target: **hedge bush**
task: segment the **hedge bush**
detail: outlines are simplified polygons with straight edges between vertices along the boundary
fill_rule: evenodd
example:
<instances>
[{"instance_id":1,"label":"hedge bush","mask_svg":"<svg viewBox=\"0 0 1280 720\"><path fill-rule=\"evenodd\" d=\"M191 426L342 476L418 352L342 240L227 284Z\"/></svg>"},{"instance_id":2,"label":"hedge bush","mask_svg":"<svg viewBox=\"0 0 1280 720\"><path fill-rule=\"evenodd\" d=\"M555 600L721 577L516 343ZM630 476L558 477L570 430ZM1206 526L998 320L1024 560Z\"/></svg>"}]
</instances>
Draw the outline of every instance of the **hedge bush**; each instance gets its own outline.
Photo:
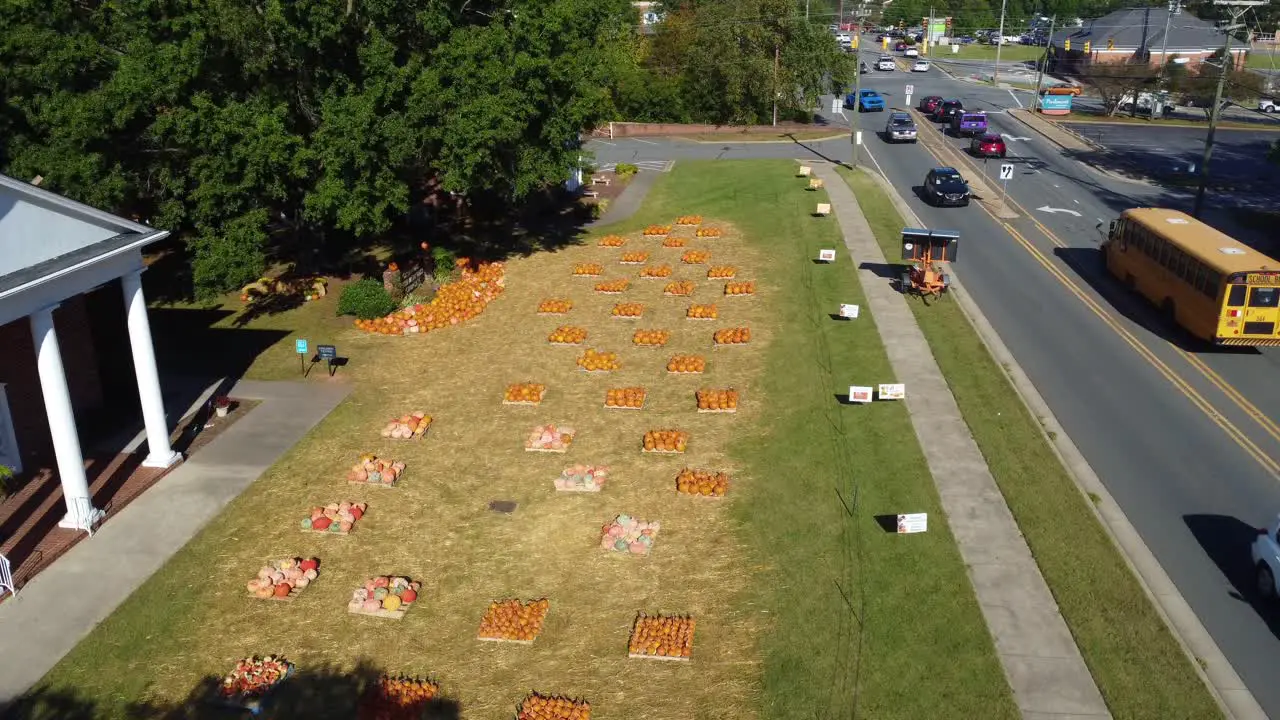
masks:
<instances>
[{"instance_id":1,"label":"hedge bush","mask_svg":"<svg viewBox=\"0 0 1280 720\"><path fill-rule=\"evenodd\" d=\"M364 278L348 285L342 290L337 309L338 315L353 315L361 319L373 319L384 317L397 309L397 305L380 281L370 278Z\"/></svg>"}]
</instances>

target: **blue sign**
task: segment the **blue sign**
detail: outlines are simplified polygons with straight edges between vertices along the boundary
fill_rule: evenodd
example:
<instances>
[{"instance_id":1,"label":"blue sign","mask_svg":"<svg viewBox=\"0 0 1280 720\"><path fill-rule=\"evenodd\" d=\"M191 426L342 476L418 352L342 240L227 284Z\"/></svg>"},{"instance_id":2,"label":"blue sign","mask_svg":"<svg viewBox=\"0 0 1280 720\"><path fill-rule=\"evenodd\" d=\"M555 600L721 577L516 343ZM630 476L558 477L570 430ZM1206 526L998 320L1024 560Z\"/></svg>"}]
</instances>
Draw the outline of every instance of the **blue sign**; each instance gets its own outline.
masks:
<instances>
[{"instance_id":1,"label":"blue sign","mask_svg":"<svg viewBox=\"0 0 1280 720\"><path fill-rule=\"evenodd\" d=\"M296 353L304 355L308 352L308 341L305 339L297 339L295 342L295 349Z\"/></svg>"},{"instance_id":2,"label":"blue sign","mask_svg":"<svg viewBox=\"0 0 1280 720\"><path fill-rule=\"evenodd\" d=\"M1071 110L1073 95L1067 94L1062 94L1058 95L1052 94L1045 94L1041 96L1041 109L1047 111L1069 112Z\"/></svg>"}]
</instances>

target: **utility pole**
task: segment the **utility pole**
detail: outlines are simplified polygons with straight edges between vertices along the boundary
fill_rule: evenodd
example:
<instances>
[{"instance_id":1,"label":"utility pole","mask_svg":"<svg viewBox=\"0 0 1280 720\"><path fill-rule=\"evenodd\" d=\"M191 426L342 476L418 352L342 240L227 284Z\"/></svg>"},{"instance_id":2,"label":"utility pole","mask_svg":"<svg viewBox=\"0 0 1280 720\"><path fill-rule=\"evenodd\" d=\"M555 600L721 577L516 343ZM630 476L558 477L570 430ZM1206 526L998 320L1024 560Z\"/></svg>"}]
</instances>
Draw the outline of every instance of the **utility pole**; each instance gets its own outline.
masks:
<instances>
[{"instance_id":1,"label":"utility pole","mask_svg":"<svg viewBox=\"0 0 1280 720\"><path fill-rule=\"evenodd\" d=\"M775 42L775 56L773 76L773 83L774 97L772 117L772 125L776 127L777 123L778 109L777 101L778 99L778 78L780 54L780 46Z\"/></svg>"},{"instance_id":2,"label":"utility pole","mask_svg":"<svg viewBox=\"0 0 1280 720\"><path fill-rule=\"evenodd\" d=\"M934 15L934 7L931 5L926 27L924 33L924 43L926 51L926 55L932 54L933 42L933 38L931 33L933 25Z\"/></svg>"},{"instance_id":3,"label":"utility pole","mask_svg":"<svg viewBox=\"0 0 1280 720\"><path fill-rule=\"evenodd\" d=\"M1227 75L1234 69L1234 59L1231 52L1232 31L1239 26L1239 18L1251 8L1268 4L1269 0L1214 0L1215 5L1227 6L1231 17L1231 22L1225 29L1224 57L1210 115L1203 156L1199 168L1199 181L1192 212L1193 217L1200 218L1208 177L1208 168L1211 157L1216 128L1221 109L1221 100Z\"/></svg>"},{"instance_id":4,"label":"utility pole","mask_svg":"<svg viewBox=\"0 0 1280 720\"><path fill-rule=\"evenodd\" d=\"M850 139L852 147L852 161L851 166L856 169L859 163L860 148L857 139L859 113L858 100L860 93L862 68L860 36L855 35L854 39L855 69L854 104L852 109L853 117L850 121Z\"/></svg>"},{"instance_id":5,"label":"utility pole","mask_svg":"<svg viewBox=\"0 0 1280 720\"><path fill-rule=\"evenodd\" d=\"M840 0L839 7L839 12L837 21L838 29L843 31L843 25L844 13L843 9L844 5L844 0Z\"/></svg>"},{"instance_id":6,"label":"utility pole","mask_svg":"<svg viewBox=\"0 0 1280 720\"><path fill-rule=\"evenodd\" d=\"M1040 109L1041 97L1043 90L1043 78L1049 57L1049 51L1052 46L1052 40L1056 23L1056 14L1051 17L1051 22L1044 53L1040 65L1039 71L1037 77L1035 97L1032 110L1033 114Z\"/></svg>"},{"instance_id":7,"label":"utility pole","mask_svg":"<svg viewBox=\"0 0 1280 720\"><path fill-rule=\"evenodd\" d=\"M810 0L806 0L806 10L805 17L807 23L809 20Z\"/></svg>"},{"instance_id":8,"label":"utility pole","mask_svg":"<svg viewBox=\"0 0 1280 720\"><path fill-rule=\"evenodd\" d=\"M1167 6L1168 10L1166 18L1166 23L1162 40L1162 48L1160 66L1158 72L1158 79L1162 79L1166 68L1168 64L1167 50L1168 46L1168 36L1172 17L1181 13L1181 0L1170 0Z\"/></svg>"},{"instance_id":9,"label":"utility pole","mask_svg":"<svg viewBox=\"0 0 1280 720\"><path fill-rule=\"evenodd\" d=\"M1005 19L1005 15L1007 4L1007 0L1002 0L1001 10L997 42L997 46L992 84L998 88L998 79L1001 50L1004 43L1004 36L1003 32Z\"/></svg>"}]
</instances>

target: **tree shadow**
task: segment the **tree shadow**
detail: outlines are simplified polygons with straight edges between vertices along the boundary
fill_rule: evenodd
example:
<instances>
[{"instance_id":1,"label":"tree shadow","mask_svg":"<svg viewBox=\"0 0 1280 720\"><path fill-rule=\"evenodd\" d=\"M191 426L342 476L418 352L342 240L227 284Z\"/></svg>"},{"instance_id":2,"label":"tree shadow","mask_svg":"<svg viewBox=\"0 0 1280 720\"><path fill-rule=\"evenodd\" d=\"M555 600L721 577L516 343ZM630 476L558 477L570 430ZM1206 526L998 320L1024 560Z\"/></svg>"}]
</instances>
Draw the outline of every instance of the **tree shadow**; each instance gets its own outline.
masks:
<instances>
[{"instance_id":1,"label":"tree shadow","mask_svg":"<svg viewBox=\"0 0 1280 720\"><path fill-rule=\"evenodd\" d=\"M208 675L195 685L184 699L176 703L130 702L106 706L78 693L60 688L41 687L33 690L8 706L0 708L0 720L224 720L250 717L250 711L222 704L217 694L220 678ZM307 718L318 720L346 720L367 717L358 711L360 700L373 688L382 672L369 661L361 659L353 670L344 670L328 667L298 669L274 692L263 699L260 710L254 717L264 720ZM460 703L449 699L441 699L426 704L419 717L423 720L459 720L462 716Z\"/></svg>"},{"instance_id":2,"label":"tree shadow","mask_svg":"<svg viewBox=\"0 0 1280 720\"><path fill-rule=\"evenodd\" d=\"M1258 536L1258 529L1234 517L1214 514L1193 514L1183 516L1184 522L1208 557L1212 560L1233 588L1229 593L1231 597L1249 605L1267 625L1273 634L1280 638L1280 618L1274 603L1264 598L1258 593L1254 568L1251 561L1250 546Z\"/></svg>"},{"instance_id":3,"label":"tree shadow","mask_svg":"<svg viewBox=\"0 0 1280 720\"><path fill-rule=\"evenodd\" d=\"M158 367L162 376L175 375L205 378L222 378L239 379L262 353L290 334L290 330L275 330L216 327L218 323L232 315L234 311L217 308L178 308L156 307L148 311Z\"/></svg>"}]
</instances>

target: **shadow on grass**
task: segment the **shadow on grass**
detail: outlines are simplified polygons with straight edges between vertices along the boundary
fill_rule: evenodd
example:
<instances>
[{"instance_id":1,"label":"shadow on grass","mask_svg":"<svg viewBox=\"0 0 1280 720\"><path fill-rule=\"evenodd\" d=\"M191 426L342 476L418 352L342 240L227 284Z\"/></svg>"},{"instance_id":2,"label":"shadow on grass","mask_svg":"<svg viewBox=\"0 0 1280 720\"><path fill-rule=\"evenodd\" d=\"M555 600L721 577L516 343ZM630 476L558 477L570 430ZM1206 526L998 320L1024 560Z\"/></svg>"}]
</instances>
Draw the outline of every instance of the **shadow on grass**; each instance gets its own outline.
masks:
<instances>
[{"instance_id":1,"label":"shadow on grass","mask_svg":"<svg viewBox=\"0 0 1280 720\"><path fill-rule=\"evenodd\" d=\"M0 719L10 720L227 720L251 716L248 710L221 705L217 700L218 678L209 676L200 681L182 701L171 704L140 702L130 702L107 707L90 697L61 689L37 688L5 708L0 708ZM357 712L360 699L374 687L381 672L367 661L360 661L354 669L346 671L326 667L297 671L274 692L263 700L260 712L253 716L265 720L303 718L322 720L345 720L376 716ZM443 699L429 702L416 717L426 720L458 720L462 717L460 703Z\"/></svg>"},{"instance_id":2,"label":"shadow on grass","mask_svg":"<svg viewBox=\"0 0 1280 720\"><path fill-rule=\"evenodd\" d=\"M275 330L215 327L219 323L232 315L233 311L224 309L162 308L149 309L149 315L158 367L162 376L173 375L198 377L239 379L262 353L290 334L290 330Z\"/></svg>"}]
</instances>

